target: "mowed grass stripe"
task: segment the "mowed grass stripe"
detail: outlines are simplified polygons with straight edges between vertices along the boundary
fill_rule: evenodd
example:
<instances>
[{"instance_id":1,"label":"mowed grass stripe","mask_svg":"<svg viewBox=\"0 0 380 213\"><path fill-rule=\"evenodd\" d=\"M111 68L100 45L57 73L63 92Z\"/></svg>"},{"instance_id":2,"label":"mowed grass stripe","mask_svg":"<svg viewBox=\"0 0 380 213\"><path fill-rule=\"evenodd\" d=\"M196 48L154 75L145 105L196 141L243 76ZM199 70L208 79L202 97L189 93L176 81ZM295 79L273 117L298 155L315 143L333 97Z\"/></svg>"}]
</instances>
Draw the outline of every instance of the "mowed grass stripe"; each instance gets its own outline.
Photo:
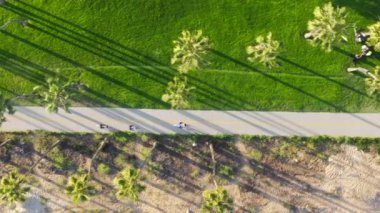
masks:
<instances>
[{"instance_id":1,"label":"mowed grass stripe","mask_svg":"<svg viewBox=\"0 0 380 213\"><path fill-rule=\"evenodd\" d=\"M358 111L361 105L353 105L359 102L365 105L374 100L340 85L346 83L347 78L334 78L334 82L328 81L324 78L304 76L277 74L272 74L268 77L260 73L248 72L237 72L232 71L222 72L215 70L205 70L191 73L189 75L190 84L197 88L194 93L194 98L191 102L191 109L257 110L292 111ZM90 68L98 72L103 72L107 79L101 77L84 69L72 68L61 69L61 73L65 76L89 85L89 90L79 100L83 103L90 106L116 106L140 108L169 108L169 106L161 101L161 96L165 90L168 80L161 79L157 81L154 77L148 78L138 73L139 69L135 68L119 67L113 67ZM30 92L32 88L44 79L39 77L44 76L42 71L37 70L26 72L17 72L1 68L0 73L2 77L0 81L1 85L8 84L12 86L0 88L4 92L9 95L16 95ZM169 70L151 68L152 72L167 74ZM29 72L41 73L37 76L29 76ZM352 98L348 100L343 99L348 94ZM123 82L122 85L116 82Z\"/></svg>"}]
</instances>

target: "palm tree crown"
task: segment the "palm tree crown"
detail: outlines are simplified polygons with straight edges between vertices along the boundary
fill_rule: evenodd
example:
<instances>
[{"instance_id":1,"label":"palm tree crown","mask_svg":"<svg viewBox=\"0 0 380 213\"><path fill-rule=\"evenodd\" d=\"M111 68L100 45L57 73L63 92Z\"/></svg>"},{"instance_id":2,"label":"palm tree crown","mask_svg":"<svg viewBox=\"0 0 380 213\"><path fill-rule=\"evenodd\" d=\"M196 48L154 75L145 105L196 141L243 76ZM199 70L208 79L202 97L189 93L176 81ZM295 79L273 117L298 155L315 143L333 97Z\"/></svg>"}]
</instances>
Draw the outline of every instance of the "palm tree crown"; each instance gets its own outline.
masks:
<instances>
[{"instance_id":1,"label":"palm tree crown","mask_svg":"<svg viewBox=\"0 0 380 213\"><path fill-rule=\"evenodd\" d=\"M37 86L33 88L33 91L38 94L43 99L43 103L47 104L47 111L52 112L58 112L59 107L61 107L67 112L69 112L69 108L71 104L70 101L71 99L74 95L75 89L75 85L74 83L70 81L66 81L59 77L55 77L53 78L48 78L47 81L47 88L46 88L42 86Z\"/></svg>"},{"instance_id":2,"label":"palm tree crown","mask_svg":"<svg viewBox=\"0 0 380 213\"><path fill-rule=\"evenodd\" d=\"M195 89L195 87L190 87L188 86L187 77L181 74L179 75L174 77L173 81L169 82L168 85L166 93L162 96L162 100L165 102L170 103L171 107L174 109L184 109L189 107L189 103L190 93L191 90Z\"/></svg>"},{"instance_id":3,"label":"palm tree crown","mask_svg":"<svg viewBox=\"0 0 380 213\"><path fill-rule=\"evenodd\" d=\"M25 176L22 175L15 171L12 171L7 175L3 177L0 181L0 199L9 203L12 204L19 201L25 201L27 192L29 192L31 188L22 186L25 182Z\"/></svg>"},{"instance_id":4,"label":"palm tree crown","mask_svg":"<svg viewBox=\"0 0 380 213\"><path fill-rule=\"evenodd\" d=\"M201 64L205 64L207 62L203 58L207 51L210 47L210 43L208 38L202 35L202 31L198 30L194 34L187 30L184 30L178 40L172 41L175 45L173 52L173 56L171 59L171 64L178 64L178 71L181 73L186 73L190 70L195 69L199 69Z\"/></svg>"},{"instance_id":5,"label":"palm tree crown","mask_svg":"<svg viewBox=\"0 0 380 213\"><path fill-rule=\"evenodd\" d=\"M204 200L202 207L203 211L206 212L214 212L218 213L231 212L233 211L233 200L228 196L227 192L224 188L220 187L218 187L214 190L208 190L203 192L203 196Z\"/></svg>"},{"instance_id":6,"label":"palm tree crown","mask_svg":"<svg viewBox=\"0 0 380 213\"><path fill-rule=\"evenodd\" d=\"M248 60L251 62L258 62L270 68L278 66L276 59L279 54L279 50L280 44L278 41L272 39L272 34L270 31L266 37L262 36L258 36L255 43L247 47L246 50L247 54L249 55Z\"/></svg>"},{"instance_id":7,"label":"palm tree crown","mask_svg":"<svg viewBox=\"0 0 380 213\"><path fill-rule=\"evenodd\" d=\"M314 19L308 22L308 30L311 35L311 43L316 46L321 46L322 49L329 52L332 50L332 46L335 42L343 40L347 42L347 36L346 38L348 24L346 22L347 13L346 12L346 8L342 7L342 8L337 7L336 10L333 6L331 2L330 2L320 7L316 7L314 11Z\"/></svg>"},{"instance_id":8,"label":"palm tree crown","mask_svg":"<svg viewBox=\"0 0 380 213\"><path fill-rule=\"evenodd\" d=\"M368 46L373 46L374 50L378 52L380 52L380 21L378 21L378 22L368 27L370 33L370 37L369 37L367 42Z\"/></svg>"},{"instance_id":9,"label":"palm tree crown","mask_svg":"<svg viewBox=\"0 0 380 213\"><path fill-rule=\"evenodd\" d=\"M119 191L116 192L116 196L120 199L127 197L133 201L137 201L138 199L138 194L144 190L145 188L144 186L139 184L140 175L140 171L132 168L126 168L120 172L115 178L114 180L113 180L115 188Z\"/></svg>"},{"instance_id":10,"label":"palm tree crown","mask_svg":"<svg viewBox=\"0 0 380 213\"><path fill-rule=\"evenodd\" d=\"M65 193L71 197L74 203L84 202L90 199L90 196L93 196L95 193L95 188L91 185L89 183L89 176L90 175L87 174L83 175L74 175L69 177L68 182L65 189Z\"/></svg>"}]
</instances>

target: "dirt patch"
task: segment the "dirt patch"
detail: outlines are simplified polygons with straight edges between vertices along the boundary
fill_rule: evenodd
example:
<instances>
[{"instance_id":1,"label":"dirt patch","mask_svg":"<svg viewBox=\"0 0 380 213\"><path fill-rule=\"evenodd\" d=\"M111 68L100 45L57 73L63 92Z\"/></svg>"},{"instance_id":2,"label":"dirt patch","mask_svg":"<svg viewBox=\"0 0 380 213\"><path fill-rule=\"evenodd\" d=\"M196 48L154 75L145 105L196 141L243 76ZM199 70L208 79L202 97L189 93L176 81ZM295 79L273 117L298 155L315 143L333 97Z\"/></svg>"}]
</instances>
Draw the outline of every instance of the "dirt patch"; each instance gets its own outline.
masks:
<instances>
[{"instance_id":1,"label":"dirt patch","mask_svg":"<svg viewBox=\"0 0 380 213\"><path fill-rule=\"evenodd\" d=\"M328 166L326 167L324 180L321 185L321 188L328 192L336 195L337 201L341 205L328 209L331 211L341 211L370 212L380 211L380 203L379 199L380 191L380 175L379 156L373 154L365 153L362 151L358 151L356 147L345 145L343 145L340 153L330 157Z\"/></svg>"},{"instance_id":2,"label":"dirt patch","mask_svg":"<svg viewBox=\"0 0 380 213\"><path fill-rule=\"evenodd\" d=\"M203 136L192 137L176 136L128 136L124 139L117 137L104 147L94 165L92 180L98 195L86 203L76 205L63 193L67 177L79 168L86 169L91 158L104 136L87 134L83 135L48 135L38 136L28 135L29 140L18 137L9 145L0 148L0 173L4 174L14 168L18 168L25 173L28 167L41 157L44 158L31 175L32 180L33 198L24 204L24 209L42 209L47 212L88 211L109 212L185 212L189 209L200 213L203 191L215 187L211 181L212 161L208 144L213 143L217 161L216 172L218 183L227 189L230 196L234 198L235 212L376 212L380 211L380 175L379 158L377 154L360 152L355 147L346 145L318 145L299 138L295 143L288 143L282 138L256 138L244 140L233 137L228 139ZM136 166L142 169L146 190L140 194L140 201L135 203L127 200L117 200L114 194L112 180L118 172L126 166ZM58 138L66 140L58 148L64 159L71 161L74 166L59 170L54 165L52 157L43 153L41 146L46 148L49 140L55 142ZM100 162L110 167L109 174L101 174L95 169ZM150 151L156 141L158 145L152 152ZM6 139L0 135L0 142ZM2 213L7 207L1 206ZM36 143L42 141L41 145Z\"/></svg>"}]
</instances>

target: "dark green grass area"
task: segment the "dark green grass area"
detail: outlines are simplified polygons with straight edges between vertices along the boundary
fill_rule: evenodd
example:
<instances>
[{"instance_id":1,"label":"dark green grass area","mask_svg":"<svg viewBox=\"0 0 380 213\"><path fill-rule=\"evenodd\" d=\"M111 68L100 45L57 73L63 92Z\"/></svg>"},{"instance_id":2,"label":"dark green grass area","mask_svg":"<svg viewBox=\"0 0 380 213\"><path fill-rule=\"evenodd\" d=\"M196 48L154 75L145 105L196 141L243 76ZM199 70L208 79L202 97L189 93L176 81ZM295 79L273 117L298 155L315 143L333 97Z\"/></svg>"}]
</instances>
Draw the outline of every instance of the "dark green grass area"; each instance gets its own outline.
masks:
<instances>
[{"instance_id":1,"label":"dark green grass area","mask_svg":"<svg viewBox=\"0 0 380 213\"><path fill-rule=\"evenodd\" d=\"M93 106L115 106L149 108L170 108L160 100L167 84L173 77L174 71L168 68L173 45L171 41L178 37L182 29L201 30L212 40L213 48L207 58L211 63L206 70L190 73L190 82L197 88L190 108L197 109L274 110L297 111L378 111L380 107L378 101L366 95L361 77L347 74L344 70L351 65L351 54L360 51L360 45L354 44L353 39L347 44L337 47L330 53L326 53L317 48L311 47L302 37L314 8L327 2L323 0L228 0L151 0L147 1L135 0L69 0L65 1L25 0L8 0L7 5L0 9L0 21L3 23L12 18L22 17L30 20L30 26L25 28L16 23L11 25L5 30L0 32L0 90L9 96L30 92L34 85L43 83L45 78L59 69L66 76L85 83L90 86L83 96L78 98L78 104ZM258 65L249 64L246 59L245 49L259 34L265 34L270 31L282 43L283 51L280 59L281 67L273 70L268 70ZM374 23L379 15L380 4L376 4L376 0L334 0L333 3L349 8L349 22L355 22L358 28ZM379 54L359 65L372 69L379 61Z\"/></svg>"}]
</instances>

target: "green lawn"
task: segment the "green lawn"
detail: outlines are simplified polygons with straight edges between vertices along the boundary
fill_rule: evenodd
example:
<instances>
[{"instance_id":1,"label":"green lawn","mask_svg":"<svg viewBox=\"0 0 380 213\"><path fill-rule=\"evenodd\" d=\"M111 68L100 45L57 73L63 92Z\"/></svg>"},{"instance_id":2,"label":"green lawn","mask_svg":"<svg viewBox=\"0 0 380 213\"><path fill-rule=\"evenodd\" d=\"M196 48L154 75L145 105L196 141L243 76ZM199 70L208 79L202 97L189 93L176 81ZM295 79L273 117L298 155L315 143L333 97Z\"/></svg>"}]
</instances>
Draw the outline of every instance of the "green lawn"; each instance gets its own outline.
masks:
<instances>
[{"instance_id":1,"label":"green lawn","mask_svg":"<svg viewBox=\"0 0 380 213\"><path fill-rule=\"evenodd\" d=\"M380 107L379 101L369 97L365 93L362 79L358 76L351 76L343 71L352 63L349 54L360 51L360 46L351 42L341 46L329 54L312 47L301 38L306 28L307 21L311 19L314 7L328 1L320 0L151 0L68 0L64 1L26 0L8 0L8 5L1 9L1 24L12 18L25 17L31 20L30 27L24 28L17 24L10 25L5 31L0 31L0 89L8 95L26 93L58 69L71 78L79 79L91 87L80 100L83 104L95 106L117 106L147 108L169 108L160 99L168 81L172 78L174 71L168 67L171 55L172 41L177 38L182 29L201 29L212 41L214 50L207 56L211 64L204 70L190 73L190 82L197 87L191 106L195 109L277 110L296 111L378 111ZM245 48L255 37L271 30L275 38L280 40L284 49L280 61L282 65L279 69L268 70L260 66L249 64L246 59ZM380 5L374 0L334 0L333 3L348 7L350 21L355 22L358 27L364 27L375 22L380 14ZM380 64L378 54L361 65L370 68L376 64Z\"/></svg>"}]
</instances>

